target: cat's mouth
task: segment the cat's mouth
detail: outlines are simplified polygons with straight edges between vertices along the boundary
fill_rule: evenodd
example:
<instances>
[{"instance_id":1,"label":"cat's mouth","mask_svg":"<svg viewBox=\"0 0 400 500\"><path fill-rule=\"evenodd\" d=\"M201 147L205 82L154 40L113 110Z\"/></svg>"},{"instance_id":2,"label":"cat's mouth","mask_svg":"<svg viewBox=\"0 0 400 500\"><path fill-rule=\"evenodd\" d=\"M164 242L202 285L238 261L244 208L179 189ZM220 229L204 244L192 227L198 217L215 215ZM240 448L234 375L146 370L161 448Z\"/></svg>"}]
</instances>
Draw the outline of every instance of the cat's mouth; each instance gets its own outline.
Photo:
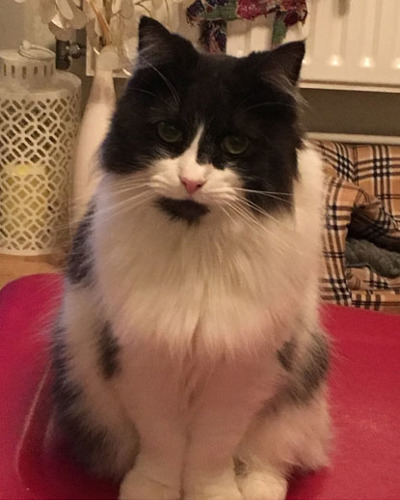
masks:
<instances>
[{"instance_id":1,"label":"cat's mouth","mask_svg":"<svg viewBox=\"0 0 400 500\"><path fill-rule=\"evenodd\" d=\"M189 199L184 199L182 200L165 197L161 197L156 201L157 206L173 220L183 220L190 224L197 222L205 215L209 212L209 208L205 205Z\"/></svg>"}]
</instances>

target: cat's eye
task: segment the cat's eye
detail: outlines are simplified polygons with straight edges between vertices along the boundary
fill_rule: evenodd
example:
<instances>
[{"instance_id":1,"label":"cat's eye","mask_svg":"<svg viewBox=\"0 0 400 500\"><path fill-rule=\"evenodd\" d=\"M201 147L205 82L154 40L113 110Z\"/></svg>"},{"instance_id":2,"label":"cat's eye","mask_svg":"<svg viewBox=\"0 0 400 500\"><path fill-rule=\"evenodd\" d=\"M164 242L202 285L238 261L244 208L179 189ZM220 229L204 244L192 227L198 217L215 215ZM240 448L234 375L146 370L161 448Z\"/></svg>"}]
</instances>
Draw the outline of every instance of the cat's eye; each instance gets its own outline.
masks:
<instances>
[{"instance_id":1,"label":"cat's eye","mask_svg":"<svg viewBox=\"0 0 400 500\"><path fill-rule=\"evenodd\" d=\"M181 130L171 123L163 121L157 124L157 130L158 134L162 140L168 143L176 143L181 141L183 137L183 134Z\"/></svg>"},{"instance_id":2,"label":"cat's eye","mask_svg":"<svg viewBox=\"0 0 400 500\"><path fill-rule=\"evenodd\" d=\"M223 149L228 153L232 155L239 155L245 152L248 148L250 144L249 140L246 136L232 135L228 135L223 139L222 144Z\"/></svg>"}]
</instances>

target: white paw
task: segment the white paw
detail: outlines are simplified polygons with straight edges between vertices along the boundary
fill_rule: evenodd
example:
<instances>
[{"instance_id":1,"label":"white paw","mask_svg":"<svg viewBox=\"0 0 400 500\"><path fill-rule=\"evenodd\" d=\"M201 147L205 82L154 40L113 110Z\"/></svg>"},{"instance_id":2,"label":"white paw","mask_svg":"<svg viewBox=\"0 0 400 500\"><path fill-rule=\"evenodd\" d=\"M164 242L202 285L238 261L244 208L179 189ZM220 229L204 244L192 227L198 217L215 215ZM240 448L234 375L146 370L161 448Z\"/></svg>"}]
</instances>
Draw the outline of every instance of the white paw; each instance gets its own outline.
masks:
<instances>
[{"instance_id":1,"label":"white paw","mask_svg":"<svg viewBox=\"0 0 400 500\"><path fill-rule=\"evenodd\" d=\"M185 488L185 492L184 496L185 500L243 500L243 496L238 487L232 470L227 473L217 477L209 477L197 478L197 481L191 482L191 487Z\"/></svg>"},{"instance_id":2,"label":"white paw","mask_svg":"<svg viewBox=\"0 0 400 500\"><path fill-rule=\"evenodd\" d=\"M243 496L237 487L233 486L230 488L221 488L216 485L210 485L197 491L192 493L188 492L185 496L185 500L243 500Z\"/></svg>"},{"instance_id":3,"label":"white paw","mask_svg":"<svg viewBox=\"0 0 400 500\"><path fill-rule=\"evenodd\" d=\"M286 498L287 490L287 480L281 476L263 472L250 472L248 475L238 478L239 487L245 500L283 500Z\"/></svg>"},{"instance_id":4,"label":"white paw","mask_svg":"<svg viewBox=\"0 0 400 500\"><path fill-rule=\"evenodd\" d=\"M148 477L139 470L135 468L126 475L121 484L120 489L119 500L179 500L180 496L180 492L175 490L167 485L161 483Z\"/></svg>"}]
</instances>

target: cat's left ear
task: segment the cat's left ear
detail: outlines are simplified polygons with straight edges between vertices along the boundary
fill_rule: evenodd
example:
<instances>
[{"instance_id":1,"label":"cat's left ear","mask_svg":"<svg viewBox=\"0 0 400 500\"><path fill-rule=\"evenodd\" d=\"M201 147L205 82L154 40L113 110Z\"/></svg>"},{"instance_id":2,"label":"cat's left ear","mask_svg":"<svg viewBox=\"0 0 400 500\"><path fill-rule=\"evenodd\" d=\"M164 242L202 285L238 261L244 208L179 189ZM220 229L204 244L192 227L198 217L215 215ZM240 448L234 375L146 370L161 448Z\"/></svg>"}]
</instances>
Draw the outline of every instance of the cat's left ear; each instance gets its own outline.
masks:
<instances>
[{"instance_id":1,"label":"cat's left ear","mask_svg":"<svg viewBox=\"0 0 400 500\"><path fill-rule=\"evenodd\" d=\"M140 19L139 28L139 44L138 48L139 52L145 49L154 46L158 48L161 46L169 44L169 40L171 36L170 32L160 23L154 19L144 16Z\"/></svg>"},{"instance_id":2,"label":"cat's left ear","mask_svg":"<svg viewBox=\"0 0 400 500\"><path fill-rule=\"evenodd\" d=\"M305 53L305 41L297 41L284 44L266 54L264 76L267 80L272 79L283 78L288 81L293 85L296 85L299 79L302 63Z\"/></svg>"}]
</instances>

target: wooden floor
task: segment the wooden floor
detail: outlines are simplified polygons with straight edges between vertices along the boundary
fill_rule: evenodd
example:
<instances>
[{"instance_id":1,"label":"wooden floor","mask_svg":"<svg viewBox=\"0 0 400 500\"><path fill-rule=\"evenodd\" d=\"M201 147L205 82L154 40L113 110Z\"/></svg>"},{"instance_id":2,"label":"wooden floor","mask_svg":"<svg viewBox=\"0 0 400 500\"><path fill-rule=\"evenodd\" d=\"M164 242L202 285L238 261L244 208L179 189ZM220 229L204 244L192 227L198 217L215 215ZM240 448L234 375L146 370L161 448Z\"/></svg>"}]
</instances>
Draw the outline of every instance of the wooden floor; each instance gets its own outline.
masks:
<instances>
[{"instance_id":1,"label":"wooden floor","mask_svg":"<svg viewBox=\"0 0 400 500\"><path fill-rule=\"evenodd\" d=\"M9 282L23 276L40 273L59 272L62 267L62 257L52 255L31 257L19 256L15 256L0 254L0 289Z\"/></svg>"}]
</instances>

